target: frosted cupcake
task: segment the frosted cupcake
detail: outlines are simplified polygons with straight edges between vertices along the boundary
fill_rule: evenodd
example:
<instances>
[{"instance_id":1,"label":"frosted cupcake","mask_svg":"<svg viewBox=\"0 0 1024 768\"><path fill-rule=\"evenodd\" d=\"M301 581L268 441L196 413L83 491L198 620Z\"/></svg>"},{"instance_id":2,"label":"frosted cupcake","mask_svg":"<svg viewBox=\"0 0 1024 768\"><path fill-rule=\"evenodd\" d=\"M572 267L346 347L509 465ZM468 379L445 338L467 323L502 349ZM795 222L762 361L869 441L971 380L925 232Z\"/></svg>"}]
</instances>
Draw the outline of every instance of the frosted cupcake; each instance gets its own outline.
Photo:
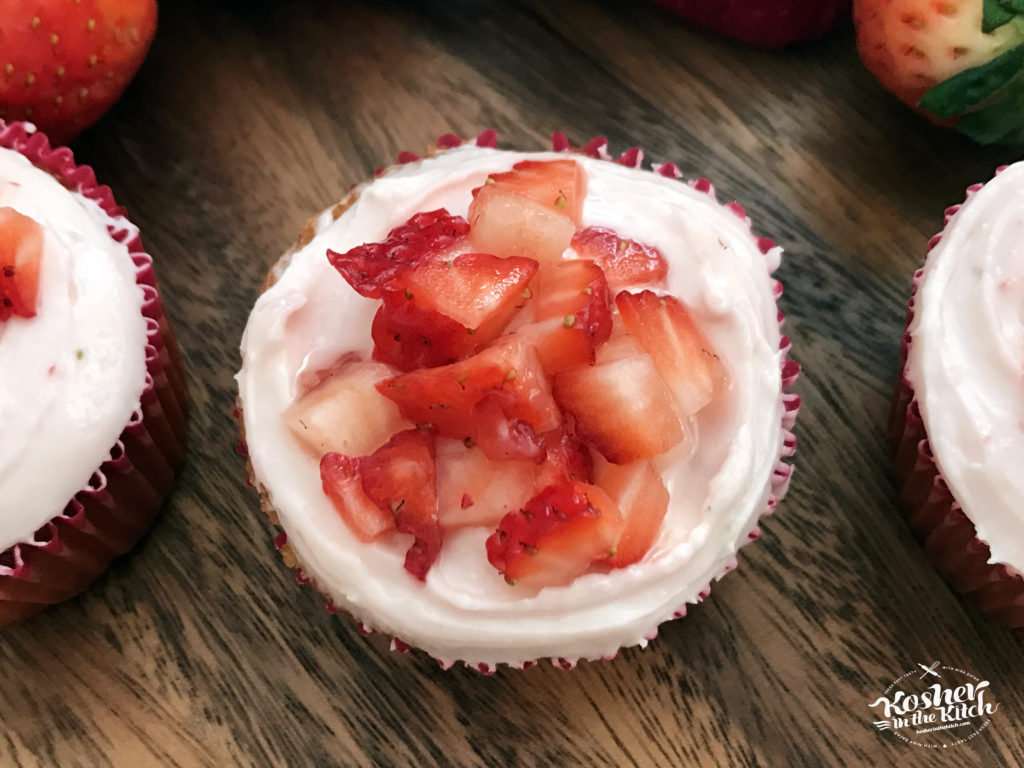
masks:
<instances>
[{"instance_id":1,"label":"frosted cupcake","mask_svg":"<svg viewBox=\"0 0 1024 768\"><path fill-rule=\"evenodd\" d=\"M798 372L779 329L777 268L781 249L754 236L739 205L719 206L706 179L684 184L673 164L642 171L638 149L611 161L602 139L574 152L559 134L553 152L521 153L498 150L488 132L473 144L445 135L424 159L408 154L309 224L295 249L274 267L250 317L244 339L239 401L253 480L272 519L285 530L277 539L287 562L327 597L329 609L350 611L362 628L391 634L396 649L421 648L447 666L459 660L487 672L502 664L523 668L544 657L568 667L580 659L612 658L620 647L647 643L659 626L708 594L710 583L735 567L738 547L759 536L758 519L774 508L788 481L796 398L783 392Z\"/></svg>"},{"instance_id":2,"label":"frosted cupcake","mask_svg":"<svg viewBox=\"0 0 1024 768\"><path fill-rule=\"evenodd\" d=\"M0 124L0 485L0 627L21 620L84 589L116 556L127 551L149 527L173 480L174 468L182 458L185 427L182 379L171 333L163 313L150 258L143 252L137 229L126 219L107 188L98 186L90 168L76 165L67 148L51 149L46 138L23 123Z\"/></svg>"},{"instance_id":3,"label":"frosted cupcake","mask_svg":"<svg viewBox=\"0 0 1024 768\"><path fill-rule=\"evenodd\" d=\"M926 265L915 276L903 346L903 380L894 405L892 430L897 449L897 468L902 481L901 498L938 569L961 591L971 596L993 618L1014 628L1024 627L1024 479L1019 467L1024 451L1024 181L1024 161L1001 169L989 184L969 187L965 203L947 209L944 232L932 239Z\"/></svg>"}]
</instances>

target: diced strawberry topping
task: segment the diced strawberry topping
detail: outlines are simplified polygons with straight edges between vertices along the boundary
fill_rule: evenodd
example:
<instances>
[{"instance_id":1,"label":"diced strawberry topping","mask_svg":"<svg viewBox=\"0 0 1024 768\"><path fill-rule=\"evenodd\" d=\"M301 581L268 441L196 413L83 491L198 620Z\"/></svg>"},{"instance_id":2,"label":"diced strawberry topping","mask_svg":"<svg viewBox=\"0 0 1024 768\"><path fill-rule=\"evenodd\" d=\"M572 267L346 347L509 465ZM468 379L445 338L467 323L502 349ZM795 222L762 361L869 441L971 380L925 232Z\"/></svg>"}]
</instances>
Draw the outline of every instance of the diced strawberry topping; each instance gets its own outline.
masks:
<instances>
[{"instance_id":1,"label":"diced strawberry topping","mask_svg":"<svg viewBox=\"0 0 1024 768\"><path fill-rule=\"evenodd\" d=\"M615 551L608 562L611 567L625 567L642 559L650 549L657 537L668 508L669 494L659 474L649 460L622 465L609 463L598 474L596 484L606 491L624 518L624 527L615 547Z\"/></svg>"},{"instance_id":2,"label":"diced strawberry topping","mask_svg":"<svg viewBox=\"0 0 1024 768\"><path fill-rule=\"evenodd\" d=\"M406 373L380 383L376 386L382 394L397 403L403 416L418 424L433 424L442 435L458 439L472 438L494 461L511 457L504 449L518 444L526 427L537 435L560 426L561 415L551 396L550 388L533 348L512 335L466 360L449 365ZM511 456L522 457L513 450ZM495 415L499 409L504 418Z\"/></svg>"},{"instance_id":3,"label":"diced strawberry topping","mask_svg":"<svg viewBox=\"0 0 1024 768\"><path fill-rule=\"evenodd\" d=\"M474 199L469 208L468 218L471 225L470 238L476 249L503 257L517 255L532 258L542 263L559 260L571 241L580 218L585 190L585 175L574 160L558 160L546 162L524 161L516 164L510 172L491 175L483 186L473 190Z\"/></svg>"},{"instance_id":4,"label":"diced strawberry topping","mask_svg":"<svg viewBox=\"0 0 1024 768\"><path fill-rule=\"evenodd\" d=\"M406 554L405 568L419 579L423 579L439 553L443 538L443 531L439 524L433 438L427 430L415 429L396 433L389 442L368 456L359 459L359 470L363 489L368 497L382 509L390 512L394 517L396 530L414 535L415 541Z\"/></svg>"},{"instance_id":5,"label":"diced strawberry topping","mask_svg":"<svg viewBox=\"0 0 1024 768\"><path fill-rule=\"evenodd\" d=\"M709 403L717 393L727 387L727 375L720 359L692 318L685 305L671 295L660 296L646 289L640 293L620 292L615 299L625 327L652 359L662 379L669 387L680 414L686 416L694 414Z\"/></svg>"},{"instance_id":6,"label":"diced strawberry topping","mask_svg":"<svg viewBox=\"0 0 1024 768\"><path fill-rule=\"evenodd\" d=\"M389 531L395 530L395 516L388 510L383 509L367 496L363 489L359 468L359 460L336 452L324 454L319 465L323 489L350 530L362 541L369 542Z\"/></svg>"},{"instance_id":7,"label":"diced strawberry topping","mask_svg":"<svg viewBox=\"0 0 1024 768\"><path fill-rule=\"evenodd\" d=\"M460 216L452 216L445 208L416 214L404 224L392 230L383 242L364 244L342 253L327 249L328 260L359 294L372 298L381 298L383 289L402 271L410 266L431 260L458 246L469 230L469 223Z\"/></svg>"},{"instance_id":8,"label":"diced strawberry topping","mask_svg":"<svg viewBox=\"0 0 1024 768\"><path fill-rule=\"evenodd\" d=\"M592 445L611 462L626 463L659 455L669 450L683 439L683 429L673 409L672 396L659 376L652 360L627 336L620 336L603 346L598 352L595 365L578 367L555 375L553 385L554 397L560 406L574 417L577 435Z\"/></svg>"},{"instance_id":9,"label":"diced strawberry topping","mask_svg":"<svg viewBox=\"0 0 1024 768\"><path fill-rule=\"evenodd\" d=\"M549 266L541 274L534 303L535 316L537 320L560 318L566 327L581 329L586 333L594 349L604 343L611 335L612 325L607 281L600 267L592 261L582 260L572 260Z\"/></svg>"},{"instance_id":10,"label":"diced strawberry topping","mask_svg":"<svg viewBox=\"0 0 1024 768\"><path fill-rule=\"evenodd\" d=\"M538 268L536 261L517 257L502 259L486 254L464 254L447 261L431 261L406 269L395 275L384 292L384 301L374 320L372 332L375 343L375 358L406 371L447 364L471 354L498 336L515 314L526 305L530 294L527 288Z\"/></svg>"},{"instance_id":11,"label":"diced strawberry topping","mask_svg":"<svg viewBox=\"0 0 1024 768\"><path fill-rule=\"evenodd\" d=\"M589 452L585 444L575 436L564 430L557 430L544 435L546 451L544 462L537 472L538 477L537 484L539 489L551 484L567 480L591 483L593 479L593 463Z\"/></svg>"},{"instance_id":12,"label":"diced strawberry topping","mask_svg":"<svg viewBox=\"0 0 1024 768\"><path fill-rule=\"evenodd\" d=\"M484 253L462 254L450 261L430 262L401 274L395 284L395 289L411 295L411 299L425 308L433 309L457 322L470 331L481 346L498 336L515 313L526 305L530 294L526 289L538 270L538 264L534 260L518 257L500 258Z\"/></svg>"},{"instance_id":13,"label":"diced strawberry topping","mask_svg":"<svg viewBox=\"0 0 1024 768\"><path fill-rule=\"evenodd\" d=\"M43 230L36 221L8 207L1 207L0 212L0 321L6 321L13 315L28 318L35 317L36 311L40 265L43 246Z\"/></svg>"},{"instance_id":14,"label":"diced strawberry topping","mask_svg":"<svg viewBox=\"0 0 1024 768\"><path fill-rule=\"evenodd\" d=\"M594 347L589 336L583 329L567 325L564 318L553 317L547 320L523 326L517 331L517 335L535 348L543 370L549 376L574 367L593 363L595 358Z\"/></svg>"},{"instance_id":15,"label":"diced strawberry topping","mask_svg":"<svg viewBox=\"0 0 1024 768\"><path fill-rule=\"evenodd\" d=\"M491 175L484 187L473 191L476 198L489 188L496 191L509 192L531 199L545 208L568 218L575 224L579 225L586 189L586 179L584 173L574 159L561 159L552 161L538 161L526 160L515 164L512 171Z\"/></svg>"},{"instance_id":16,"label":"diced strawberry topping","mask_svg":"<svg viewBox=\"0 0 1024 768\"><path fill-rule=\"evenodd\" d=\"M492 461L478 447L442 437L437 439L436 449L438 504L438 511L441 524L445 529L468 525L483 525L494 528L506 513L521 508L537 491L535 479L537 472L537 462L526 460Z\"/></svg>"},{"instance_id":17,"label":"diced strawberry topping","mask_svg":"<svg viewBox=\"0 0 1024 768\"><path fill-rule=\"evenodd\" d=\"M394 433L413 426L402 417L396 405L378 392L374 385L392 375L392 370L385 365L375 362L354 361L341 366L319 382L316 387L297 398L284 414L285 423L300 442L312 455L319 457L330 452L337 452L351 456L360 456L370 453L388 441Z\"/></svg>"},{"instance_id":18,"label":"diced strawberry topping","mask_svg":"<svg viewBox=\"0 0 1024 768\"><path fill-rule=\"evenodd\" d=\"M501 521L496 532L487 539L486 545L489 562L502 573L510 584L521 584L535 588L564 585L586 572L596 560L608 557L623 527L621 515L615 505L601 488L579 482L562 481L545 488L519 510L509 512Z\"/></svg>"},{"instance_id":19,"label":"diced strawberry topping","mask_svg":"<svg viewBox=\"0 0 1024 768\"><path fill-rule=\"evenodd\" d=\"M403 293L386 291L381 305L375 315L371 327L371 333L374 343L373 358L404 371L435 367L449 364L470 353L476 345L472 335L462 325L434 310L424 308Z\"/></svg>"},{"instance_id":20,"label":"diced strawberry topping","mask_svg":"<svg viewBox=\"0 0 1024 768\"><path fill-rule=\"evenodd\" d=\"M520 417L516 394L506 389L496 389L486 394L473 406L474 440L486 456L495 460L524 459L540 460L544 454L543 441L531 424Z\"/></svg>"},{"instance_id":21,"label":"diced strawberry topping","mask_svg":"<svg viewBox=\"0 0 1024 768\"><path fill-rule=\"evenodd\" d=\"M382 300L371 327L375 363L346 358L316 376L284 416L287 426L308 451L320 457L323 489L356 537L369 542L394 533L412 534L404 568L422 580L439 556L446 531L471 525L494 529L486 544L488 560L512 583L536 589L567 584L587 571L626 567L645 558L659 535L668 507L668 492L652 460L684 441L689 417L729 386L724 367L682 303L670 296L617 290L665 281L669 266L655 247L620 237L614 230L592 226L578 233L587 179L574 159L545 162L523 161L474 190L467 222L443 209L415 215L380 243L362 245L343 254L328 251L330 262L361 295ZM563 258L570 241L578 259ZM614 315L608 285L617 289Z\"/></svg>"},{"instance_id":22,"label":"diced strawberry topping","mask_svg":"<svg viewBox=\"0 0 1024 768\"><path fill-rule=\"evenodd\" d=\"M668 274L668 264L657 248L622 237L613 230L602 227L589 227L574 235L571 246L580 257L592 260L601 267L612 291L625 287L657 283L663 280Z\"/></svg>"}]
</instances>

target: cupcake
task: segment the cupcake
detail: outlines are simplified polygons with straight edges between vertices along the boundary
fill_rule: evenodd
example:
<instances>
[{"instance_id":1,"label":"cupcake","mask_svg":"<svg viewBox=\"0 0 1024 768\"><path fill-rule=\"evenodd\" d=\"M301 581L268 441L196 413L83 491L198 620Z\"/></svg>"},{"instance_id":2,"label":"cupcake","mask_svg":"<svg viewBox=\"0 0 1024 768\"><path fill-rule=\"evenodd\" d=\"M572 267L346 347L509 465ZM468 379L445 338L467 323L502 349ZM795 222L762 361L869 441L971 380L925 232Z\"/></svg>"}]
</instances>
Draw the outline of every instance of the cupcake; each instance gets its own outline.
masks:
<instances>
[{"instance_id":1,"label":"cupcake","mask_svg":"<svg viewBox=\"0 0 1024 768\"><path fill-rule=\"evenodd\" d=\"M97 185L91 168L75 165L70 149L50 147L47 138L27 124L0 122L0 434L0 499L0 626L11 624L80 592L148 529L173 480L174 469L182 459L185 433L184 394L180 362L161 304L150 257L143 251L138 232L115 203L108 188Z\"/></svg>"},{"instance_id":2,"label":"cupcake","mask_svg":"<svg viewBox=\"0 0 1024 768\"><path fill-rule=\"evenodd\" d=\"M718 204L706 178L685 184L672 163L642 171L642 153L634 148L613 161L602 138L576 150L555 133L553 151L526 153L498 150L492 131L471 143L446 134L421 159L409 152L306 225L297 245L269 272L243 337L239 406L251 479L271 520L283 529L275 541L288 565L326 597L328 610L349 612L362 630L390 634L394 649L420 648L447 667L458 661L488 673L501 664L524 668L545 657L566 668L583 659L612 658L622 646L645 645L665 622L708 595L711 583L735 567L738 547L760 536L759 519L774 509L788 482L798 397L783 392L797 375L775 302L782 287L770 277L782 253L769 239L753 237L742 207Z\"/></svg>"},{"instance_id":3,"label":"cupcake","mask_svg":"<svg viewBox=\"0 0 1024 768\"><path fill-rule=\"evenodd\" d=\"M1024 481L1017 463L1024 449L1024 161L999 169L992 182L968 188L966 202L946 210L944 231L931 240L925 266L915 274L902 350L902 378L894 404L891 425L902 499L912 525L923 538L925 548L941 573L996 621L1018 629L1024 626Z\"/></svg>"}]
</instances>

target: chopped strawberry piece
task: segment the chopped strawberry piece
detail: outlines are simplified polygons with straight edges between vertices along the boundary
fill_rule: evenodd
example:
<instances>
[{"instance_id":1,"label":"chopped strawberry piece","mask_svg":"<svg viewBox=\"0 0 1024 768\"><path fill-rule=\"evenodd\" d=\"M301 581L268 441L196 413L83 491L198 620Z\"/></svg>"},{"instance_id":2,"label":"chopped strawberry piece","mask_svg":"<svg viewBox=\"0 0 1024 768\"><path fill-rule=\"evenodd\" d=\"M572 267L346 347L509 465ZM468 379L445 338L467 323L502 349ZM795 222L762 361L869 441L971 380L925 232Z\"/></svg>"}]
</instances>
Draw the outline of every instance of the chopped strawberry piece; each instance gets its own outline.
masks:
<instances>
[{"instance_id":1,"label":"chopped strawberry piece","mask_svg":"<svg viewBox=\"0 0 1024 768\"><path fill-rule=\"evenodd\" d=\"M625 327L652 359L661 377L669 387L680 414L685 417L694 414L706 405L727 386L727 376L724 366L712 347L695 323L685 305L671 295L660 296L650 291L638 293L620 292L615 300Z\"/></svg>"},{"instance_id":2,"label":"chopped strawberry piece","mask_svg":"<svg viewBox=\"0 0 1024 768\"><path fill-rule=\"evenodd\" d=\"M612 324L607 281L600 267L592 261L582 260L572 260L549 266L541 274L534 303L535 316L537 320L560 318L567 327L584 330L594 350L605 342L611 334Z\"/></svg>"},{"instance_id":3,"label":"chopped strawberry piece","mask_svg":"<svg viewBox=\"0 0 1024 768\"><path fill-rule=\"evenodd\" d=\"M537 472L537 483L538 490L551 484L567 480L591 483L593 479L593 463L587 447L575 436L564 430L557 430L544 435L546 449L545 460Z\"/></svg>"},{"instance_id":4,"label":"chopped strawberry piece","mask_svg":"<svg viewBox=\"0 0 1024 768\"><path fill-rule=\"evenodd\" d=\"M602 227L588 227L575 235L571 243L572 247L580 257L592 260L601 267L612 291L625 287L657 283L668 275L668 263L657 248L622 237L613 230Z\"/></svg>"},{"instance_id":5,"label":"chopped strawberry piece","mask_svg":"<svg viewBox=\"0 0 1024 768\"><path fill-rule=\"evenodd\" d=\"M484 454L494 460L526 459L541 460L544 455L543 440L529 424L518 417L516 396L513 392L502 389L496 389L485 394L474 406L472 414L474 425L474 439Z\"/></svg>"},{"instance_id":6,"label":"chopped strawberry piece","mask_svg":"<svg viewBox=\"0 0 1024 768\"><path fill-rule=\"evenodd\" d=\"M438 511L441 524L445 529L469 525L482 525L494 528L506 513L521 508L537 491L535 480L537 462L526 460L492 461L477 446L467 445L462 441L438 438L436 448L438 504Z\"/></svg>"},{"instance_id":7,"label":"chopped strawberry piece","mask_svg":"<svg viewBox=\"0 0 1024 768\"><path fill-rule=\"evenodd\" d=\"M623 527L622 518L616 506L600 488L578 482L563 481L545 488L519 510L509 512L501 521L496 532L488 538L486 544L489 562L502 573L510 584L521 584L536 588L568 584L588 570L595 560L608 557Z\"/></svg>"},{"instance_id":8,"label":"chopped strawberry piece","mask_svg":"<svg viewBox=\"0 0 1024 768\"><path fill-rule=\"evenodd\" d=\"M581 328L567 326L564 318L555 317L544 321L523 326L517 331L517 335L535 348L543 370L549 376L574 367L593 363L595 358L594 347L586 332Z\"/></svg>"},{"instance_id":9,"label":"chopped strawberry piece","mask_svg":"<svg viewBox=\"0 0 1024 768\"><path fill-rule=\"evenodd\" d=\"M598 352L595 365L577 367L554 376L553 387L554 397L561 407L575 418L577 435L592 445L610 461L617 463L627 463L660 455L683 440L683 429L673 409L672 396L659 376L652 360L627 336L620 336L602 347Z\"/></svg>"},{"instance_id":10,"label":"chopped strawberry piece","mask_svg":"<svg viewBox=\"0 0 1024 768\"><path fill-rule=\"evenodd\" d=\"M471 354L497 337L513 317L529 301L527 287L537 270L536 261L517 257L502 259L486 254L464 254L447 261L431 261L402 271L393 278L384 292L384 302L374 319L372 333L375 343L375 357L406 371L447 364Z\"/></svg>"},{"instance_id":11,"label":"chopped strawberry piece","mask_svg":"<svg viewBox=\"0 0 1024 768\"><path fill-rule=\"evenodd\" d=\"M320 463L320 473L324 491L349 529L362 541L369 542L395 529L395 517L390 511L383 509L367 496L363 488L359 470L359 460L334 452L324 454Z\"/></svg>"},{"instance_id":12,"label":"chopped strawberry piece","mask_svg":"<svg viewBox=\"0 0 1024 768\"><path fill-rule=\"evenodd\" d=\"M574 159L562 159L552 161L538 161L526 160L515 164L512 171L491 175L484 187L474 190L474 198L488 189L516 194L531 199L549 210L568 218L575 224L579 225L586 188L585 174Z\"/></svg>"},{"instance_id":13,"label":"chopped strawberry piece","mask_svg":"<svg viewBox=\"0 0 1024 768\"><path fill-rule=\"evenodd\" d=\"M445 209L416 214L404 224L391 230L384 241L361 245L342 253L327 249L328 260L359 294L372 298L381 298L383 289L405 268L433 259L458 246L469 230L469 224L462 217L450 215Z\"/></svg>"},{"instance_id":14,"label":"chopped strawberry piece","mask_svg":"<svg viewBox=\"0 0 1024 768\"><path fill-rule=\"evenodd\" d=\"M570 243L581 215L586 183L584 173L573 159L546 162L524 161L516 164L510 172L491 175L483 186L473 190L474 199L469 208L470 238L477 249L503 257L517 255L535 259L543 263L558 260Z\"/></svg>"},{"instance_id":15,"label":"chopped strawberry piece","mask_svg":"<svg viewBox=\"0 0 1024 768\"><path fill-rule=\"evenodd\" d=\"M435 310L470 330L480 344L488 342L498 335L516 313L526 305L529 295L527 288L537 271L537 261L518 257L500 258L484 253L470 253L461 255L449 261L426 263L401 275L396 282L396 289L411 294L412 300L424 307Z\"/></svg>"},{"instance_id":16,"label":"chopped strawberry piece","mask_svg":"<svg viewBox=\"0 0 1024 768\"><path fill-rule=\"evenodd\" d=\"M442 435L458 439L470 438L483 446L492 447L497 437L486 431L495 428L492 409L487 412L490 417L478 423L475 407L488 395L495 392L508 392L512 397L511 401L498 401L508 420L522 422L537 435L555 428L561 423L561 415L551 395L550 389L533 348L514 336L501 339L492 346L465 360L449 365L406 373L380 383L376 386L382 394L397 403L403 416L416 423L434 425ZM497 460L508 456L501 454L490 457Z\"/></svg>"},{"instance_id":17,"label":"chopped strawberry piece","mask_svg":"<svg viewBox=\"0 0 1024 768\"><path fill-rule=\"evenodd\" d=\"M392 375L391 369L381 363L356 361L345 364L320 381L316 387L295 400L284 414L285 423L306 450L318 458L329 452L337 452L351 456L360 456L372 452L389 440L394 433L409 428L413 425L402 418L396 405L378 392L374 385Z\"/></svg>"},{"instance_id":18,"label":"chopped strawberry piece","mask_svg":"<svg viewBox=\"0 0 1024 768\"><path fill-rule=\"evenodd\" d=\"M403 293L386 291L381 305L375 315L371 327L371 335L374 341L373 358L404 371L447 365L472 352L476 345L474 338L465 327L434 310L424 308Z\"/></svg>"},{"instance_id":19,"label":"chopped strawberry piece","mask_svg":"<svg viewBox=\"0 0 1024 768\"><path fill-rule=\"evenodd\" d=\"M426 430L414 429L399 432L386 444L368 456L359 459L359 468L363 489L368 497L381 508L393 514L397 531L414 535L415 540L406 557L405 568L419 579L423 579L439 553L443 539L443 534L438 517L435 464L432 435Z\"/></svg>"},{"instance_id":20,"label":"chopped strawberry piece","mask_svg":"<svg viewBox=\"0 0 1024 768\"><path fill-rule=\"evenodd\" d=\"M40 265L43 246L43 230L36 221L8 207L1 207L0 212L0 321L6 321L13 315L28 318L35 317L36 311Z\"/></svg>"},{"instance_id":21,"label":"chopped strawberry piece","mask_svg":"<svg viewBox=\"0 0 1024 768\"><path fill-rule=\"evenodd\" d=\"M625 524L615 547L615 552L608 561L612 567L625 567L642 559L650 549L659 534L669 504L669 494L659 474L650 461L639 461L623 465L607 464L598 475L596 484L607 492L622 514Z\"/></svg>"}]
</instances>

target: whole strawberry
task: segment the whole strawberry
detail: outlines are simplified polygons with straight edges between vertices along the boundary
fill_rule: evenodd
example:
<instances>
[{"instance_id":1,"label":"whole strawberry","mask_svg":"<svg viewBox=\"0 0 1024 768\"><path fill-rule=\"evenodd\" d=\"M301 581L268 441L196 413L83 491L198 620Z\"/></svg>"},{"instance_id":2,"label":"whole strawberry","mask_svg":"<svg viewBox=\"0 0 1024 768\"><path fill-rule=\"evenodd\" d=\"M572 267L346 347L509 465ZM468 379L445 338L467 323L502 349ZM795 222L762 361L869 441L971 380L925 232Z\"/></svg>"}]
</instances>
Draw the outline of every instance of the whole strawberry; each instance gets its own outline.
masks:
<instances>
[{"instance_id":1,"label":"whole strawberry","mask_svg":"<svg viewBox=\"0 0 1024 768\"><path fill-rule=\"evenodd\" d=\"M755 46L776 48L795 42L816 38L826 33L850 13L850 0L653 0L658 4L682 16L690 21Z\"/></svg>"},{"instance_id":2,"label":"whole strawberry","mask_svg":"<svg viewBox=\"0 0 1024 768\"><path fill-rule=\"evenodd\" d=\"M155 32L157 12L156 0L0 0L0 118L32 121L56 143L66 143L95 122L115 103L142 63Z\"/></svg>"},{"instance_id":3,"label":"whole strawberry","mask_svg":"<svg viewBox=\"0 0 1024 768\"><path fill-rule=\"evenodd\" d=\"M854 17L860 54L866 66L890 92L937 124L951 125L980 143L1024 143L1024 0L854 0Z\"/></svg>"}]
</instances>

